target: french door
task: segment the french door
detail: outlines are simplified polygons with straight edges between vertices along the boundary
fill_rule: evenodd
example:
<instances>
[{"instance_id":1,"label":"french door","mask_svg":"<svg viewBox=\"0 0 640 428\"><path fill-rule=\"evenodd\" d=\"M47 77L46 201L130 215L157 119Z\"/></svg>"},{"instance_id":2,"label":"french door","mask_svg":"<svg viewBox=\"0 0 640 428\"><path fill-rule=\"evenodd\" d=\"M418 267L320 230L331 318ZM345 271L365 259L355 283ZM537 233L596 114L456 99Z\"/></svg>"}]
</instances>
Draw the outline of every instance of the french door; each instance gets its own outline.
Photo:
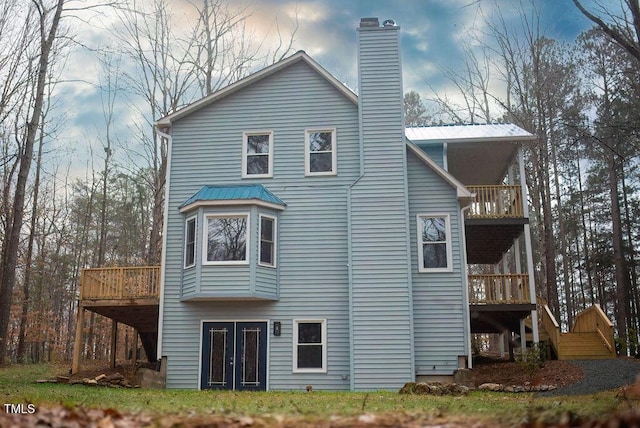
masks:
<instances>
[{"instance_id":1,"label":"french door","mask_svg":"<svg viewBox=\"0 0 640 428\"><path fill-rule=\"evenodd\" d=\"M201 389L259 390L266 390L267 322L262 322L203 322L202 336Z\"/></svg>"}]
</instances>

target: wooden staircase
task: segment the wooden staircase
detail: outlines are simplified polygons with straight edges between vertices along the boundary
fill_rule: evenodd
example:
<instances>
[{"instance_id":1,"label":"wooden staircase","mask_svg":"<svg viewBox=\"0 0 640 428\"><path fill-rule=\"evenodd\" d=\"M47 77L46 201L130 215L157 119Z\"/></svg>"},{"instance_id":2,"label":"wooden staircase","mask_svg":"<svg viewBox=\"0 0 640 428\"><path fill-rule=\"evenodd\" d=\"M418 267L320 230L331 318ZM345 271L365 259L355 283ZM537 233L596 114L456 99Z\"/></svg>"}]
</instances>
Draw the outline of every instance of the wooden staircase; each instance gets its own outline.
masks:
<instances>
[{"instance_id":1,"label":"wooden staircase","mask_svg":"<svg viewBox=\"0 0 640 428\"><path fill-rule=\"evenodd\" d=\"M616 358L613 325L597 303L581 312L576 316L576 320L570 332L562 333L560 327L547 304L543 302L540 306L541 318L541 340L543 340L543 333L547 338L558 360L600 359L607 359Z\"/></svg>"}]
</instances>

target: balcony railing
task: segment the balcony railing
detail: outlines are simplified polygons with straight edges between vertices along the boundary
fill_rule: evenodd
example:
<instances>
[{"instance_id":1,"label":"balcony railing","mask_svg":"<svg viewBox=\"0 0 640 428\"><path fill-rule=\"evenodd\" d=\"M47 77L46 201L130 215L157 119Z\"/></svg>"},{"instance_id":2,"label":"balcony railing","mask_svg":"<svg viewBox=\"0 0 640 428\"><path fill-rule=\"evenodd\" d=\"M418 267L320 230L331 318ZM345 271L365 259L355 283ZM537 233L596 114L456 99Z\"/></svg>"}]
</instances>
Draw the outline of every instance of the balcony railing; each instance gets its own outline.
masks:
<instances>
[{"instance_id":1,"label":"balcony railing","mask_svg":"<svg viewBox=\"0 0 640 428\"><path fill-rule=\"evenodd\" d=\"M520 185L499 186L493 185L484 185L480 186L465 186L472 192L476 194L476 198L468 212L467 218L480 219L519 218L524 217L522 190Z\"/></svg>"},{"instance_id":2,"label":"balcony railing","mask_svg":"<svg viewBox=\"0 0 640 428\"><path fill-rule=\"evenodd\" d=\"M160 266L148 266L146 267L123 267L101 268L92 268L84 269L82 273L80 296L80 300L87 299L92 300L103 299L107 300L120 299L128 299L155 298L159 297L159 288Z\"/></svg>"},{"instance_id":3,"label":"balcony railing","mask_svg":"<svg viewBox=\"0 0 640 428\"><path fill-rule=\"evenodd\" d=\"M471 304L517 304L530 303L529 284L529 279L527 274L509 274L505 275L495 274L487 274L485 275L468 275L469 289L469 299Z\"/></svg>"}]
</instances>

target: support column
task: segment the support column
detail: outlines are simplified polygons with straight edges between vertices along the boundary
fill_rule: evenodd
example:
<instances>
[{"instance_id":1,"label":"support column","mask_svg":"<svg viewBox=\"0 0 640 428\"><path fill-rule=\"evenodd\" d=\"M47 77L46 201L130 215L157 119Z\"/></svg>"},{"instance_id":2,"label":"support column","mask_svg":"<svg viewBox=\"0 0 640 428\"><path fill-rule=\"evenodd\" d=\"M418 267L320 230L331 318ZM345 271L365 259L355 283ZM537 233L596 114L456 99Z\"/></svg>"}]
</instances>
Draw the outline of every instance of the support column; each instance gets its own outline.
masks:
<instances>
[{"instance_id":1,"label":"support column","mask_svg":"<svg viewBox=\"0 0 640 428\"><path fill-rule=\"evenodd\" d=\"M76 329L72 367L72 373L77 373L80 368L80 361L82 354L83 329L84 327L84 309L79 302L78 307L78 311L77 318Z\"/></svg>"},{"instance_id":2,"label":"support column","mask_svg":"<svg viewBox=\"0 0 640 428\"><path fill-rule=\"evenodd\" d=\"M118 325L117 321L113 320L112 321L111 344L110 366L111 368L115 368L116 364L117 346L117 331Z\"/></svg>"},{"instance_id":3,"label":"support column","mask_svg":"<svg viewBox=\"0 0 640 428\"><path fill-rule=\"evenodd\" d=\"M529 223L524 225L525 253L527 262L528 280L529 282L530 302L536 304L536 292L531 239L530 227ZM520 172L521 189L523 204L523 214L525 218L529 218L528 206L527 202L528 198L526 182L526 174L524 166L524 159L522 147L518 147L518 160ZM538 323L537 310L531 310L533 340L534 344L538 344L539 340Z\"/></svg>"},{"instance_id":4,"label":"support column","mask_svg":"<svg viewBox=\"0 0 640 428\"><path fill-rule=\"evenodd\" d=\"M138 343L138 330L134 328L133 337L133 352L132 356L133 362L133 366L135 367L137 363Z\"/></svg>"}]
</instances>

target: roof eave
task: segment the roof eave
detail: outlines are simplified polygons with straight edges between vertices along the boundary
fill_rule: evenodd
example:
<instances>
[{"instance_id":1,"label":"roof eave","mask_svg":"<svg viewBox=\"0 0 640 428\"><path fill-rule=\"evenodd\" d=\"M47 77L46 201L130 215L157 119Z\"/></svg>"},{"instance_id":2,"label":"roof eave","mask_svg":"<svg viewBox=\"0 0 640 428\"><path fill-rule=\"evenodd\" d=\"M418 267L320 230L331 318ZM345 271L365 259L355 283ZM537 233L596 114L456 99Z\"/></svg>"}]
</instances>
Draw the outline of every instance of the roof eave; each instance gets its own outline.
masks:
<instances>
[{"instance_id":1,"label":"roof eave","mask_svg":"<svg viewBox=\"0 0 640 428\"><path fill-rule=\"evenodd\" d=\"M275 203L269 202L256 198L252 198L248 199L240 199L218 200L197 200L190 203L179 208L180 213L185 213L200 207L238 206L259 206L275 210L281 211L285 210L285 206Z\"/></svg>"}]
</instances>

